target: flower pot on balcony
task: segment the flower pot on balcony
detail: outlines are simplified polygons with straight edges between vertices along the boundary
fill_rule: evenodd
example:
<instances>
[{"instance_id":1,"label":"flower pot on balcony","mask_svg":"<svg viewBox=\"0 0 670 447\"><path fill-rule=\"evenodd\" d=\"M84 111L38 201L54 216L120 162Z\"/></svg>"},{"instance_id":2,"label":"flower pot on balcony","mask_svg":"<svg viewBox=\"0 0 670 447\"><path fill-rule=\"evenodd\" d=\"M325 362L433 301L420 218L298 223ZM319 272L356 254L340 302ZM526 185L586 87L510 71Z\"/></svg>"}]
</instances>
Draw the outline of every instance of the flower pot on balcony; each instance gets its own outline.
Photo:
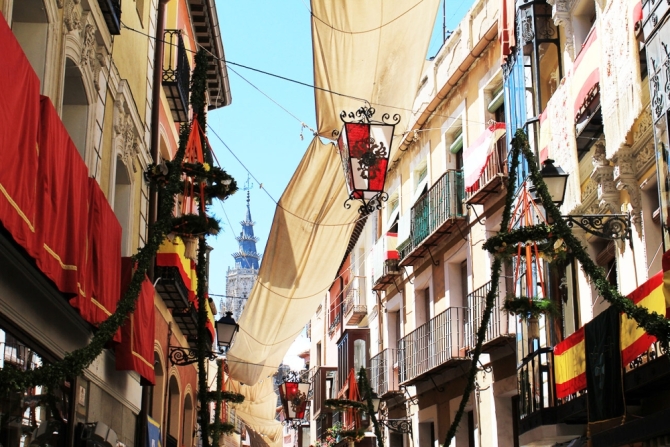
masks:
<instances>
[{"instance_id":1,"label":"flower pot on balcony","mask_svg":"<svg viewBox=\"0 0 670 447\"><path fill-rule=\"evenodd\" d=\"M198 239L191 237L184 237L185 253L185 257L190 260L197 261L197 253Z\"/></svg>"},{"instance_id":2,"label":"flower pot on balcony","mask_svg":"<svg viewBox=\"0 0 670 447\"><path fill-rule=\"evenodd\" d=\"M528 336L531 340L540 338L539 319L538 317L531 317L529 318L528 319Z\"/></svg>"}]
</instances>

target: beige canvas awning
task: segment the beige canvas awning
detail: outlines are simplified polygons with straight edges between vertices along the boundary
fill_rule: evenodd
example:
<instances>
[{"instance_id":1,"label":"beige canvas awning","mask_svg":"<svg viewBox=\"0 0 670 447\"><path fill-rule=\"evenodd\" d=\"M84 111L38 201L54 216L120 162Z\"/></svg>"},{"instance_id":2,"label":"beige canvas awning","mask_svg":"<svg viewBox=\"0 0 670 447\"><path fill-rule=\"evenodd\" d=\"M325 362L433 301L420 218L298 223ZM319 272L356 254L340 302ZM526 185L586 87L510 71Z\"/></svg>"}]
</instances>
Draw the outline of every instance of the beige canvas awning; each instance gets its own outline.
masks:
<instances>
[{"instance_id":1,"label":"beige canvas awning","mask_svg":"<svg viewBox=\"0 0 670 447\"><path fill-rule=\"evenodd\" d=\"M359 216L355 208L345 209L343 205L347 197L339 155L333 144L325 144L315 137L280 200L274 218L257 281L252 290L239 322L240 330L228 355L230 376L244 384L253 384L275 373L288 349L307 323L331 285L344 255L349 237Z\"/></svg>"},{"instance_id":2,"label":"beige canvas awning","mask_svg":"<svg viewBox=\"0 0 670 447\"><path fill-rule=\"evenodd\" d=\"M353 112L365 104L362 100L368 100L377 111L375 118L379 120L383 113L399 114L401 118L399 132L406 128L422 71L440 0L389 1L385 0L312 0L312 30L315 86L337 93L315 90L318 132L324 137L332 138L332 130L339 130L342 124L339 116L342 111Z\"/></svg>"}]
</instances>

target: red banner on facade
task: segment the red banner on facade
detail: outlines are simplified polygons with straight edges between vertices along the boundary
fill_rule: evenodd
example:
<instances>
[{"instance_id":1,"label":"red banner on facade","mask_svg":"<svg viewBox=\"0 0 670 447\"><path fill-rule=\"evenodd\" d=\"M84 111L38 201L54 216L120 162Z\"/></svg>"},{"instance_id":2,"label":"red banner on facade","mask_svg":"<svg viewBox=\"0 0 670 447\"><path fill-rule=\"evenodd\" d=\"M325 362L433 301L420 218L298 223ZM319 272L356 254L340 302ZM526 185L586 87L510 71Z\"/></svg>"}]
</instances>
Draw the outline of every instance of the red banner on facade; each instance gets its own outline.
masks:
<instances>
[{"instance_id":1,"label":"red banner on facade","mask_svg":"<svg viewBox=\"0 0 670 447\"><path fill-rule=\"evenodd\" d=\"M116 346L116 370L132 370L137 372L144 380L152 385L155 385L155 373L153 364L154 352L155 317L154 308L154 289L152 283L145 277L136 305L135 311L129 316L121 330L121 343ZM134 268L134 261L130 258L122 258L122 278L121 293L125 293L130 283Z\"/></svg>"}]
</instances>

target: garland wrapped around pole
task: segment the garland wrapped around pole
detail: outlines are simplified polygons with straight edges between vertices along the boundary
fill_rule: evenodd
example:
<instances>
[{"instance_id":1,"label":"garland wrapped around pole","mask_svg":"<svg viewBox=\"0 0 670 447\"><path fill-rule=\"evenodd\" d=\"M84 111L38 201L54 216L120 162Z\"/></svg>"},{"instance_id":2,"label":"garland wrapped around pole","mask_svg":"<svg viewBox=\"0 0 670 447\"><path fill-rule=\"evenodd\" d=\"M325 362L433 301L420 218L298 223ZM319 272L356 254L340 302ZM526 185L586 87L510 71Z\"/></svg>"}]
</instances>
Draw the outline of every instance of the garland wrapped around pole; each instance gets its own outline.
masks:
<instances>
[{"instance_id":1,"label":"garland wrapped around pole","mask_svg":"<svg viewBox=\"0 0 670 447\"><path fill-rule=\"evenodd\" d=\"M478 369L478 362L490 317L495 301L502 262L509 254L506 246L527 241L541 242L562 240L571 256L580 262L583 271L594 283L599 294L616 309L636 321L639 327L643 328L648 334L655 336L664 348L668 349L670 338L670 321L665 316L636 305L628 298L623 296L608 281L604 270L596 265L563 218L558 207L554 203L540 172L533 153L528 144L526 133L520 128L516 133L512 143L510 174L507 186L507 191L500 232L495 236L488 239L483 248L494 254L491 279L492 285L486 297L486 304L477 333L477 342L472 354L472 361L462 399L453 421L447 433L444 445L449 445L455 434L472 391ZM517 169L521 155L525 157L529 170L529 178L535 187L542 204L553 223L552 225L538 225L508 230L516 189Z\"/></svg>"},{"instance_id":2,"label":"garland wrapped around pole","mask_svg":"<svg viewBox=\"0 0 670 447\"><path fill-rule=\"evenodd\" d=\"M496 256L493 262L491 274L491 287L486 296L486 302L480 325L477 331L477 341L474 349L472 352L472 361L468 372L466 385L464 389L463 395L457 411L447 433L444 445L449 446L455 434L463 415L471 393L474 389L479 360L482 350L483 343L492 312L495 305L502 265L502 257ZM501 228L500 234L507 234L512 212L519 159L518 155L519 151L519 141L515 138L512 143L513 149L509 172L510 172L502 217Z\"/></svg>"}]
</instances>

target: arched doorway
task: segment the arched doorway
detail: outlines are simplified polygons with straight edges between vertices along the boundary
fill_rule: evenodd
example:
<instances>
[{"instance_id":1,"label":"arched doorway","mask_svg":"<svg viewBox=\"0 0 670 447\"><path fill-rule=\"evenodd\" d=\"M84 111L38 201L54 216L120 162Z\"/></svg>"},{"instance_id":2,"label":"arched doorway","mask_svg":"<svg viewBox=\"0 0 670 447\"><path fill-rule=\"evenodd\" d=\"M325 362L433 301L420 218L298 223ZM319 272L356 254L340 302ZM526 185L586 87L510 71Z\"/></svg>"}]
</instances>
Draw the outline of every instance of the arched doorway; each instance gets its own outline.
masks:
<instances>
[{"instance_id":1,"label":"arched doorway","mask_svg":"<svg viewBox=\"0 0 670 447\"><path fill-rule=\"evenodd\" d=\"M168 415L166 435L166 447L176 447L178 444L179 435L180 417L180 394L178 382L176 376L171 376L168 385Z\"/></svg>"},{"instance_id":2,"label":"arched doorway","mask_svg":"<svg viewBox=\"0 0 670 447\"><path fill-rule=\"evenodd\" d=\"M162 361L157 352L154 352L154 361L155 383L154 387L152 387L151 406L149 413L154 420L160 423L162 420L162 416L163 400L165 384L165 378Z\"/></svg>"},{"instance_id":3,"label":"arched doorway","mask_svg":"<svg viewBox=\"0 0 670 447\"><path fill-rule=\"evenodd\" d=\"M193 430L193 416L194 416L192 399L190 394L187 394L184 403L183 425L182 440L182 447L191 447L194 435Z\"/></svg>"}]
</instances>

